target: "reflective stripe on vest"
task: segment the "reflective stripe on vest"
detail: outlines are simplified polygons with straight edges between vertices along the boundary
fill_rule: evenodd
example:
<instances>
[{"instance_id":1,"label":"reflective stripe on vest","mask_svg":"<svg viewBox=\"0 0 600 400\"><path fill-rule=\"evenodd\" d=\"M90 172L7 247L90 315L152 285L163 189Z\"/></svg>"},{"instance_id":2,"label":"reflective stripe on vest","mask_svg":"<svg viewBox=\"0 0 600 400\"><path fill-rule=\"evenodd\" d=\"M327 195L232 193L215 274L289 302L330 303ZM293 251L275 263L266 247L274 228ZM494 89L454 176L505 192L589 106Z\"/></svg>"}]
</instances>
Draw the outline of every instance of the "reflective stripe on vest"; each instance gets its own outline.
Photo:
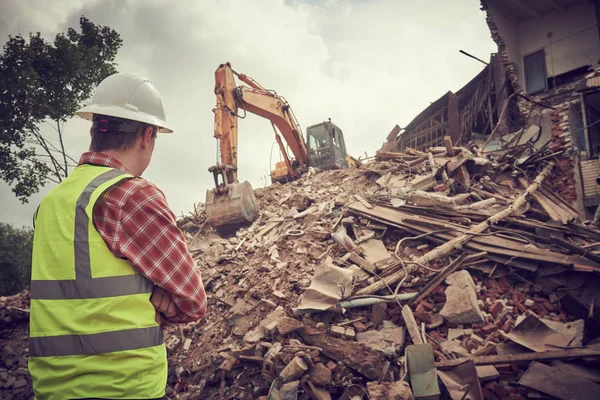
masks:
<instances>
[{"instance_id":1,"label":"reflective stripe on vest","mask_svg":"<svg viewBox=\"0 0 600 400\"><path fill-rule=\"evenodd\" d=\"M153 289L153 283L140 274L92 278L89 239L89 218L85 208L89 205L91 194L102 184L125 174L115 168L98 176L88 184L77 200L75 216L74 246L75 280L31 280L31 299L36 300L63 300L101 298L151 293ZM161 326L148 327L84 335L71 335L31 337L29 345L31 357L82 355L89 355L137 349L161 345L164 339Z\"/></svg>"}]
</instances>

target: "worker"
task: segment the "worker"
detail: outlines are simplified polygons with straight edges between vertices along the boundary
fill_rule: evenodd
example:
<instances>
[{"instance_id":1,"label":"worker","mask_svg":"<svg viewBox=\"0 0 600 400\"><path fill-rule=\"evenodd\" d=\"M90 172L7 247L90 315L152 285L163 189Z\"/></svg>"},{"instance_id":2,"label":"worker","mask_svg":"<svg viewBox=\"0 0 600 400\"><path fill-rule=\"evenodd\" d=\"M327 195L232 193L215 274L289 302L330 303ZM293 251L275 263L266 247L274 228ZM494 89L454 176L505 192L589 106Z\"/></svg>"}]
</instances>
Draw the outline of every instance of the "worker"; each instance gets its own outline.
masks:
<instances>
[{"instance_id":1,"label":"worker","mask_svg":"<svg viewBox=\"0 0 600 400\"><path fill-rule=\"evenodd\" d=\"M83 154L78 165L67 178L44 197L35 216L31 292L29 366L36 399L71 399L92 398L115 399L150 399L164 397L167 378L167 357L161 325L200 320L206 313L206 297L199 269L187 250L185 239L163 194L155 185L140 177L150 163L157 134L173 132L167 123L161 95L149 80L133 74L118 73L110 76L99 84L90 103L75 114L92 121L90 151Z\"/></svg>"}]
</instances>

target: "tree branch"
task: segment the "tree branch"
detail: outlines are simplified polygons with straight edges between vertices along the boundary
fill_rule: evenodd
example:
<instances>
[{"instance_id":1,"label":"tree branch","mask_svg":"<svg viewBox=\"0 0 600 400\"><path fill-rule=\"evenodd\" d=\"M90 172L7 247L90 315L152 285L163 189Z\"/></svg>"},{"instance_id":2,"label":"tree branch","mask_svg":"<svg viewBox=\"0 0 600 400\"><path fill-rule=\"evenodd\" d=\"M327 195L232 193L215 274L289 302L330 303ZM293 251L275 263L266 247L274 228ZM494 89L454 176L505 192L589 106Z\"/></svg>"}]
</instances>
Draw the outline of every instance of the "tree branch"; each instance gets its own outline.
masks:
<instances>
[{"instance_id":1,"label":"tree branch","mask_svg":"<svg viewBox=\"0 0 600 400\"><path fill-rule=\"evenodd\" d=\"M31 130L34 136L37 140L39 144L46 152L50 158L52 162L54 169L53 173L61 183L62 177L60 173L61 167L49 148L48 143L39 132L37 128Z\"/></svg>"},{"instance_id":2,"label":"tree branch","mask_svg":"<svg viewBox=\"0 0 600 400\"><path fill-rule=\"evenodd\" d=\"M58 135L59 133L59 138L61 147L61 151L63 156L64 168L65 177L69 176L68 175L68 167L67 158L64 145L62 133L60 127L60 121L56 120Z\"/></svg>"}]
</instances>

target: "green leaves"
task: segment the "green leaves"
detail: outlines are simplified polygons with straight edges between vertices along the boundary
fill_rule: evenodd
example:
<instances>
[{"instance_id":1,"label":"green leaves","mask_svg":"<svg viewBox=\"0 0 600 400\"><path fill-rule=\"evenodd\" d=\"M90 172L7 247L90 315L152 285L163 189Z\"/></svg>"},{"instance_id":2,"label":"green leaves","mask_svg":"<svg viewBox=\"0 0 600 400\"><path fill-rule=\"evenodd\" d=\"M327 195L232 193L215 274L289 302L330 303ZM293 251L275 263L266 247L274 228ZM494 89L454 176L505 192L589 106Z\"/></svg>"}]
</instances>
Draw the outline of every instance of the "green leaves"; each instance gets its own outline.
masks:
<instances>
[{"instance_id":1,"label":"green leaves","mask_svg":"<svg viewBox=\"0 0 600 400\"><path fill-rule=\"evenodd\" d=\"M11 295L19 292L30 285L31 275L31 267L33 240L33 230L27 228L19 229L14 228L10 225L4 223L0 223L0 295Z\"/></svg>"},{"instance_id":2,"label":"green leaves","mask_svg":"<svg viewBox=\"0 0 600 400\"><path fill-rule=\"evenodd\" d=\"M56 35L54 42L50 43L41 37L41 33L30 34L27 40L20 35L9 37L0 56L0 179L13 186L13 192L24 202L49 180L60 182L68 173L68 156L63 152L64 144L59 124L74 116L75 112L91 95L94 88L106 77L116 72L114 60L122 43L120 35L111 28L96 25L83 16L80 19L80 32L70 27L67 32ZM54 146L38 129L39 124L50 120L57 126L60 146Z\"/></svg>"}]
</instances>

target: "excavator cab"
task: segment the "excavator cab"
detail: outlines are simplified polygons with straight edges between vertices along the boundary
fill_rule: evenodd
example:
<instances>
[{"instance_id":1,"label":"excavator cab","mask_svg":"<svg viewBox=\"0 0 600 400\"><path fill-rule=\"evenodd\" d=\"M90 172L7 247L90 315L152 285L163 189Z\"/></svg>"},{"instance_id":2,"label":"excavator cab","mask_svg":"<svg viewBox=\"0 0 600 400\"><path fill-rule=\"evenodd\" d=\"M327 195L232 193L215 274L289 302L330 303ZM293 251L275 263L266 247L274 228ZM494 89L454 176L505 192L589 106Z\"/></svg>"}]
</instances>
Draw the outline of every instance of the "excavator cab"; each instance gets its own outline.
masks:
<instances>
[{"instance_id":1,"label":"excavator cab","mask_svg":"<svg viewBox=\"0 0 600 400\"><path fill-rule=\"evenodd\" d=\"M348 168L348 160L344 138L342 130L329 120L321 123L307 127L307 140L309 156L309 166L323 170L340 169Z\"/></svg>"}]
</instances>

